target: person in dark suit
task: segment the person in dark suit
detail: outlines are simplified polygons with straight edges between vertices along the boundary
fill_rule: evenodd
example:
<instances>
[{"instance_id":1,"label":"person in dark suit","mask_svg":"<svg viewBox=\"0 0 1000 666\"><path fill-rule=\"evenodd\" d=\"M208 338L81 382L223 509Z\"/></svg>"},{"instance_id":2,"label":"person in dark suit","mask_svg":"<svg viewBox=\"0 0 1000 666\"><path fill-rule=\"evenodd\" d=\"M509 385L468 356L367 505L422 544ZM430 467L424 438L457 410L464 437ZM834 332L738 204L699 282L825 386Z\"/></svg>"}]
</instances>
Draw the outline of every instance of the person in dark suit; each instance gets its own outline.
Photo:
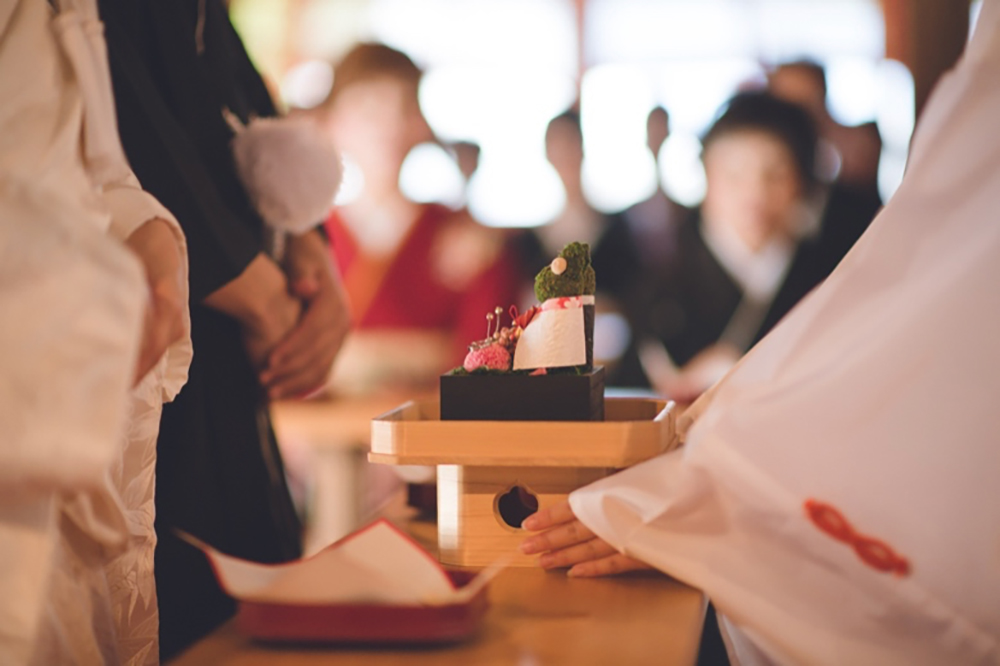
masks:
<instances>
[{"instance_id":1,"label":"person in dark suit","mask_svg":"<svg viewBox=\"0 0 1000 666\"><path fill-rule=\"evenodd\" d=\"M679 229L676 253L660 279L644 282L640 351L643 367L653 387L675 398L691 399L713 383L823 277L828 268L818 242L801 238L817 183L814 170L817 136L813 122L804 110L761 91L735 95L703 138L703 158L707 180L706 200Z\"/></svg>"},{"instance_id":2,"label":"person in dark suit","mask_svg":"<svg viewBox=\"0 0 1000 666\"><path fill-rule=\"evenodd\" d=\"M656 189L648 198L629 207L622 214L634 238L642 263L642 269L645 276L654 276L673 259L677 246L677 237L681 223L687 218L689 211L669 196L661 186L658 168ZM659 153L670 133L669 114L663 106L656 106L647 115L647 145L654 160L658 159Z\"/></svg>"}]
</instances>

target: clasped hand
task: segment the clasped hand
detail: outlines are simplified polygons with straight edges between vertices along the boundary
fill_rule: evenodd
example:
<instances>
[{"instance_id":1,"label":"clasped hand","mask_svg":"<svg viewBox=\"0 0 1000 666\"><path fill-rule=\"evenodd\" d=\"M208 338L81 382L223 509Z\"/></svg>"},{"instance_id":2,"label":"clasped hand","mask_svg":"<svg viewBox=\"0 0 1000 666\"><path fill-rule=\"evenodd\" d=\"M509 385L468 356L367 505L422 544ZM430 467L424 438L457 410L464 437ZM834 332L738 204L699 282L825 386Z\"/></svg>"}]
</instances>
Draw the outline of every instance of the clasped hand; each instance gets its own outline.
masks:
<instances>
[{"instance_id":1,"label":"clasped hand","mask_svg":"<svg viewBox=\"0 0 1000 666\"><path fill-rule=\"evenodd\" d=\"M286 264L290 295L301 301L301 314L293 328L266 355L266 361L260 374L260 380L271 399L302 395L320 388L326 380L333 362L345 339L350 326L346 297L333 269L326 246L316 231L293 238L289 242Z\"/></svg>"}]
</instances>

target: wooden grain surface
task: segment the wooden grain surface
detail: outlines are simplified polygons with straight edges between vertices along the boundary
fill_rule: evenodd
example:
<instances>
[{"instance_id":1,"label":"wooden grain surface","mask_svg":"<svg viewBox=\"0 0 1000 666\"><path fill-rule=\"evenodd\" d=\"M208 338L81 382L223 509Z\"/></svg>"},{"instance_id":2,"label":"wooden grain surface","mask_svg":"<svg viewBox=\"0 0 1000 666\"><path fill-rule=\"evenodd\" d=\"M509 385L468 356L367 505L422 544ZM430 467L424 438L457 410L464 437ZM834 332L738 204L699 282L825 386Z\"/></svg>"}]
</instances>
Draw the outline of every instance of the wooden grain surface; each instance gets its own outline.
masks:
<instances>
[{"instance_id":1,"label":"wooden grain surface","mask_svg":"<svg viewBox=\"0 0 1000 666\"><path fill-rule=\"evenodd\" d=\"M283 400L272 403L270 410L273 424L280 441L293 440L305 442L311 449L339 448L354 449L368 451L372 419L396 407L401 403L412 398L411 394L390 393L359 397L318 397L306 400Z\"/></svg>"},{"instance_id":2,"label":"wooden grain surface","mask_svg":"<svg viewBox=\"0 0 1000 666\"><path fill-rule=\"evenodd\" d=\"M437 400L412 401L372 421L372 432L370 461L393 464L450 464L488 466L627 467L664 452L675 446L675 404L664 400L641 398L606 398L604 422L440 421Z\"/></svg>"},{"instance_id":3,"label":"wooden grain surface","mask_svg":"<svg viewBox=\"0 0 1000 666\"><path fill-rule=\"evenodd\" d=\"M438 544L440 561L448 565L485 567L503 556L513 555L509 566L535 566L535 558L515 551L527 533L505 521L498 500L515 486L521 487L535 499L538 509L545 509L565 500L571 492L605 476L613 471L605 468L517 467L488 467L441 465L438 469ZM531 512L526 510L516 525Z\"/></svg>"}]
</instances>

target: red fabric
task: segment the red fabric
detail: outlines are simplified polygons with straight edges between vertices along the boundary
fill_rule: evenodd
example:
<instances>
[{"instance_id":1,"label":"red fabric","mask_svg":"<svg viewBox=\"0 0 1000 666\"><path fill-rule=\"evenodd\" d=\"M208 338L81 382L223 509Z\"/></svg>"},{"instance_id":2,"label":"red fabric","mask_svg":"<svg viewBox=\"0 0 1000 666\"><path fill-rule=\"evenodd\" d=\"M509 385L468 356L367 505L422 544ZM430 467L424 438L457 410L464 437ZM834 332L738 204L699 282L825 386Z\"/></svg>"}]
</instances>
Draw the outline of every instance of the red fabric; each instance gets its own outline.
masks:
<instances>
[{"instance_id":1,"label":"red fabric","mask_svg":"<svg viewBox=\"0 0 1000 666\"><path fill-rule=\"evenodd\" d=\"M381 282L364 311L353 311L355 326L359 330L409 328L443 330L451 334L455 342L455 366L462 363L468 343L486 336L486 315L500 305L505 311L516 299L516 277L513 263L506 250L500 252L496 260L467 283L459 287L443 284L438 278L432 264L436 245L440 240L440 234L453 224L476 224L469 219L439 205L422 206L420 216L390 261ZM366 261L352 235L335 210L324 224L331 242L331 250L342 276L348 276L357 262ZM353 308L358 296L347 282L348 292Z\"/></svg>"}]
</instances>

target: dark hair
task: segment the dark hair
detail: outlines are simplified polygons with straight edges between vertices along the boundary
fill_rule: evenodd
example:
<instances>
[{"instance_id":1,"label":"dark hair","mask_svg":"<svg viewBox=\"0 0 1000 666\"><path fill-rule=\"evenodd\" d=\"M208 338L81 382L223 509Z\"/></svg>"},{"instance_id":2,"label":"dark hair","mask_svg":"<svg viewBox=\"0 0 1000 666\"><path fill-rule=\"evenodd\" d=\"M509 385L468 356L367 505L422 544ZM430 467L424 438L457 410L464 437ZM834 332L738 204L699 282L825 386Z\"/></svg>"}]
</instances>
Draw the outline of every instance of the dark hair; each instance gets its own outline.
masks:
<instances>
[{"instance_id":1,"label":"dark hair","mask_svg":"<svg viewBox=\"0 0 1000 666\"><path fill-rule=\"evenodd\" d=\"M782 100L766 92L745 92L735 95L724 107L721 113L702 138L703 151L720 137L743 131L757 131L767 133L786 145L793 157L803 185L807 190L813 187L817 180L815 166L818 135L815 124L807 111L794 104Z\"/></svg>"}]
</instances>

